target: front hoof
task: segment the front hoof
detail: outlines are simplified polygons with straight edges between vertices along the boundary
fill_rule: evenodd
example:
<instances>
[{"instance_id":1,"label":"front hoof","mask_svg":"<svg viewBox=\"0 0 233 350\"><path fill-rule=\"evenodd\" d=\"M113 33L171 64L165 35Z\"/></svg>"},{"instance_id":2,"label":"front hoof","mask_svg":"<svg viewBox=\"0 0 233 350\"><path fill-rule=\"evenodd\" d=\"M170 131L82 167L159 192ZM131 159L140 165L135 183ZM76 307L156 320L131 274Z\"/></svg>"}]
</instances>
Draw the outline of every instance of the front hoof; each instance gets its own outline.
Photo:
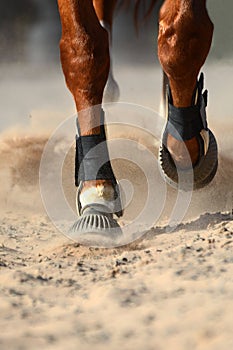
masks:
<instances>
[{"instance_id":1,"label":"front hoof","mask_svg":"<svg viewBox=\"0 0 233 350\"><path fill-rule=\"evenodd\" d=\"M159 158L159 162L160 168L165 179L172 187L176 189L180 189L186 191L197 190L202 188L208 185L213 179L217 171L218 165L218 149L216 140L212 132L209 129L209 140L208 149L206 154L200 157L198 164L191 169L184 170L180 169L178 170L169 153L167 149L163 145L160 147Z\"/></svg>"},{"instance_id":2,"label":"front hoof","mask_svg":"<svg viewBox=\"0 0 233 350\"><path fill-rule=\"evenodd\" d=\"M72 226L69 232L69 236L77 242L85 245L103 247L112 247L118 245L120 240L123 235L122 231L117 221L113 218L112 214L103 213L96 210L92 208L87 208L84 212Z\"/></svg>"}]
</instances>

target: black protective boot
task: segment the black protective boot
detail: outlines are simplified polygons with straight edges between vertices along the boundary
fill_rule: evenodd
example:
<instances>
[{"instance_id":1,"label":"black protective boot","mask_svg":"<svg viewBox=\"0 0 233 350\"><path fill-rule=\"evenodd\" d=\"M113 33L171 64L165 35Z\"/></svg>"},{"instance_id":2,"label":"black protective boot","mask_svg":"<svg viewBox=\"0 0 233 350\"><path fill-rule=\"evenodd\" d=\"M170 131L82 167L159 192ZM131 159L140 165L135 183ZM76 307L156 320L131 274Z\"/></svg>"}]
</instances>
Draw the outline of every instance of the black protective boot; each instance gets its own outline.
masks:
<instances>
[{"instance_id":1,"label":"black protective boot","mask_svg":"<svg viewBox=\"0 0 233 350\"><path fill-rule=\"evenodd\" d=\"M210 183L216 173L218 165L218 152L216 140L213 134L208 128L206 116L207 96L207 89L203 94L204 76L202 72L193 97L192 105L190 107L180 108L175 107L173 104L171 92L169 86L167 86L167 123L163 134L162 143L159 152L159 162L163 176L168 183L172 186L184 190L200 189ZM181 142L196 137L199 143L199 158L196 164L187 169L181 169L176 165L167 148L167 139L168 133Z\"/></svg>"}]
</instances>

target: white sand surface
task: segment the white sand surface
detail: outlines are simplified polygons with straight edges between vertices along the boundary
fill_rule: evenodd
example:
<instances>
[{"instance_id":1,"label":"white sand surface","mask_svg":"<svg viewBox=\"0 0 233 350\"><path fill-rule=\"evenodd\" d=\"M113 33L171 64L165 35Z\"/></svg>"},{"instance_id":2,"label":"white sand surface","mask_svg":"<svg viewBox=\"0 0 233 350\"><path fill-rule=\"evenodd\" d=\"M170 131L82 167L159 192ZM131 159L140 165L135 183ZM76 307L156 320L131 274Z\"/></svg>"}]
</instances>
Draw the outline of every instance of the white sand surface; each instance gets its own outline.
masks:
<instances>
[{"instance_id":1,"label":"white sand surface","mask_svg":"<svg viewBox=\"0 0 233 350\"><path fill-rule=\"evenodd\" d=\"M192 223L180 226L171 234L166 234L162 228L152 229L142 241L117 249L105 249L84 247L72 243L56 231L45 215L17 215L13 213L7 213L1 218L0 259L1 293L0 297L1 311L0 324L1 328L0 345L1 349L38 349L42 347L49 349L120 349L211 349L231 349L233 345L232 332L233 315L232 311L233 295L232 265L233 261L233 218L229 215L218 214L204 215Z\"/></svg>"},{"instance_id":2,"label":"white sand surface","mask_svg":"<svg viewBox=\"0 0 233 350\"><path fill-rule=\"evenodd\" d=\"M0 155L1 164L0 175L1 184L0 245L0 349L81 349L130 349L225 350L233 349L233 219L232 215L233 201L233 141L232 66L225 64L210 64L205 67L207 88L211 91L208 112L210 126L218 138L220 163L216 178L207 188L194 193L184 221L171 233L159 222L138 241L120 248L106 249L84 247L71 241L57 230L46 214L41 201L38 179L40 158L51 131L65 118L75 113L72 100L65 88L60 71L34 72L10 69L7 75L3 69L0 91L2 97ZM121 67L116 65L116 75L121 87L121 101L135 103L158 110L159 106L161 79L160 70L155 67ZM125 167L115 165L119 176L126 172L135 187L135 199L122 220L130 220L140 206L144 193L144 183L140 171L129 165ZM73 184L73 164L72 159L65 169L65 184L70 183L65 194L73 206L75 198L75 190ZM150 140L137 132L133 138L150 147ZM168 189L168 202L173 203L175 197L174 190ZM148 128L146 119L141 123ZM145 167L149 166L145 159ZM118 129L115 134L122 132Z\"/></svg>"}]
</instances>

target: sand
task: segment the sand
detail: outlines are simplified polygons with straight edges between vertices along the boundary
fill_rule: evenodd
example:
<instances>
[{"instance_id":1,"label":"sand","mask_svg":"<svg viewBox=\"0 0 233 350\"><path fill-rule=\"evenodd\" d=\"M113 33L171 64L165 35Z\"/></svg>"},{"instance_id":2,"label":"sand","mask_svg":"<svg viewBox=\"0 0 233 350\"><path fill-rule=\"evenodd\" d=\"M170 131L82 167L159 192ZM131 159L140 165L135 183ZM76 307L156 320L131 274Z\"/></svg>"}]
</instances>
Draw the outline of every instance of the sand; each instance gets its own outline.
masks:
<instances>
[{"instance_id":1,"label":"sand","mask_svg":"<svg viewBox=\"0 0 233 350\"><path fill-rule=\"evenodd\" d=\"M71 242L56 231L45 215L19 216L8 212L1 220L0 256L1 294L0 298L1 312L0 324L1 330L0 349L38 349L42 347L49 349L169 349L231 349L233 345L232 331L233 315L232 311L233 303L232 251L233 247L233 217L228 214L207 214L192 223L179 226L172 234L164 233L163 228L152 229L142 241L117 249L104 249L83 247Z\"/></svg>"},{"instance_id":2,"label":"sand","mask_svg":"<svg viewBox=\"0 0 233 350\"><path fill-rule=\"evenodd\" d=\"M72 241L58 231L45 213L41 201L38 183L39 162L46 139L32 137L20 138L13 140L6 139L1 145L1 158L3 166L1 170L1 179L3 186L1 193L0 277L1 285L0 303L1 307L0 326L2 330L0 337L0 349L38 349L42 347L49 349L106 349L168 349L231 349L233 345L232 331L233 313L233 276L232 272L233 256L233 216L230 211L199 214L213 196L213 184L203 191L199 192L200 201L194 196L187 219L172 232L168 233L166 225L153 227L140 240L119 248L109 249L86 247ZM140 173L128 165L128 173L135 184L135 199L121 221L128 220L141 208L143 185L140 180ZM231 189L231 184L225 184L221 171L215 180L223 192L213 210L221 205L225 208L224 200L226 191ZM69 189L67 197L71 196L71 202L75 192ZM222 160L231 173L230 162ZM67 171L65 183L69 181L71 171ZM174 198L174 194L171 190L168 195L168 199ZM197 218L193 218L196 212Z\"/></svg>"},{"instance_id":3,"label":"sand","mask_svg":"<svg viewBox=\"0 0 233 350\"><path fill-rule=\"evenodd\" d=\"M220 163L216 178L207 188L194 194L185 217L173 232L168 233L166 223L158 222L139 240L122 247L109 249L86 247L72 241L57 230L46 213L41 200L39 184L39 168L41 156L49 134L64 117L72 114L71 99L66 91L59 72L49 77L45 74L36 81L34 76L22 81L22 76L3 79L0 89L4 94L14 88L18 104L6 110L7 98L3 100L3 108L6 114L5 124L1 124L0 158L1 162L0 178L1 184L0 205L0 311L0 349L19 350L44 349L77 349L84 350L95 349L158 350L162 349L187 350L228 350L233 348L233 203L232 108L230 101L232 68L228 66L207 66L208 86L212 91L209 112L211 127L218 138ZM160 89L160 70L148 68L123 68L117 72L122 88L122 101L142 104L147 107L154 107L158 110ZM128 162L127 166L115 165L118 176L128 175L135 188L135 197L122 220L122 224L131 220L141 208L145 192L144 181L140 171ZM70 154L65 163L64 178L64 191L69 204L74 208L75 192L73 184L73 162ZM137 132L132 138L156 150L157 145L151 146L150 139ZM166 218L176 197L173 189L168 189ZM51 158L63 147L58 143ZM120 136L123 131L118 129L112 133ZM144 164L146 169L149 165L145 155ZM147 87L140 93L143 81ZM228 83L227 95L223 88ZM144 153L142 146L136 151ZM216 83L218 76L223 78Z\"/></svg>"}]
</instances>

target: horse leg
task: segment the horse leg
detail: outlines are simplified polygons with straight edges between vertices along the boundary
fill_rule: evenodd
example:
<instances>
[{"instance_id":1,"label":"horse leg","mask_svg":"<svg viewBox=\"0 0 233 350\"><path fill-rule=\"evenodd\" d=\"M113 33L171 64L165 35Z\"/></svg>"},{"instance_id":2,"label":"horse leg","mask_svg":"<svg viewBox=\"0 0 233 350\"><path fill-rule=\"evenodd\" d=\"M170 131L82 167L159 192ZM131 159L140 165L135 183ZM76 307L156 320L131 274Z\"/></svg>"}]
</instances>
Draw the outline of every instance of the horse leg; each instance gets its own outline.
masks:
<instances>
[{"instance_id":1,"label":"horse leg","mask_svg":"<svg viewBox=\"0 0 233 350\"><path fill-rule=\"evenodd\" d=\"M198 74L207 57L211 45L213 30L213 25L208 15L206 7L206 0L165 0L163 5L160 10L159 21L158 50L158 54L161 65L168 79L172 96L173 105L178 108L190 107L196 87ZM176 139L172 135L168 134L167 141L167 148L172 157L180 167L185 167L188 162L185 155L185 147L183 142ZM190 139L185 141L193 166L199 158L199 144L195 136Z\"/></svg>"},{"instance_id":2,"label":"horse leg","mask_svg":"<svg viewBox=\"0 0 233 350\"><path fill-rule=\"evenodd\" d=\"M62 27L62 36L60 42L60 50L61 62L67 86L73 95L79 115L79 121L81 134L84 135L99 133L99 129L96 126L96 117L100 122L100 110L96 108L94 116L88 111L83 111L90 107L102 104L103 91L107 80L109 69L109 53L108 34L101 26L95 13L92 0L86 0L85 2L81 0L58 0L59 9Z\"/></svg>"},{"instance_id":3,"label":"horse leg","mask_svg":"<svg viewBox=\"0 0 233 350\"><path fill-rule=\"evenodd\" d=\"M112 28L113 18L115 6L117 2L117 0L93 0L93 4L96 12L96 14L100 22L101 21L107 23L111 30Z\"/></svg>"},{"instance_id":4,"label":"horse leg","mask_svg":"<svg viewBox=\"0 0 233 350\"><path fill-rule=\"evenodd\" d=\"M119 87L114 77L112 65L111 49L112 41L112 28L114 12L117 1L118 0L93 0L93 3L96 13L101 25L107 30L109 37L110 59L110 67L108 79L105 88L103 98L103 102L107 103L111 102L115 102L119 100L120 92Z\"/></svg>"},{"instance_id":5,"label":"horse leg","mask_svg":"<svg viewBox=\"0 0 233 350\"><path fill-rule=\"evenodd\" d=\"M110 62L108 33L100 24L94 8L92 0L58 0L59 9L62 27L62 35L60 43L61 62L67 85L73 95L78 113L79 136L76 150L88 153L94 145L105 144L104 140L105 134L103 129L100 125L102 118L102 111L101 107L104 88L106 84L109 72ZM104 207L102 204L115 199L115 187L116 183L109 161L102 172L104 178L97 177L96 170L95 157L100 155L94 153L91 159L87 160L88 164L85 164L85 154L76 155L76 160L80 161L79 157L84 157L81 161L84 161L82 169L81 180L78 178L80 174L76 174L76 183L79 187L80 202L83 201L85 206L89 207L88 198L98 196L97 201L102 203L101 206ZM107 156L107 150L105 146L102 151ZM93 168L93 175L91 172Z\"/></svg>"}]
</instances>

